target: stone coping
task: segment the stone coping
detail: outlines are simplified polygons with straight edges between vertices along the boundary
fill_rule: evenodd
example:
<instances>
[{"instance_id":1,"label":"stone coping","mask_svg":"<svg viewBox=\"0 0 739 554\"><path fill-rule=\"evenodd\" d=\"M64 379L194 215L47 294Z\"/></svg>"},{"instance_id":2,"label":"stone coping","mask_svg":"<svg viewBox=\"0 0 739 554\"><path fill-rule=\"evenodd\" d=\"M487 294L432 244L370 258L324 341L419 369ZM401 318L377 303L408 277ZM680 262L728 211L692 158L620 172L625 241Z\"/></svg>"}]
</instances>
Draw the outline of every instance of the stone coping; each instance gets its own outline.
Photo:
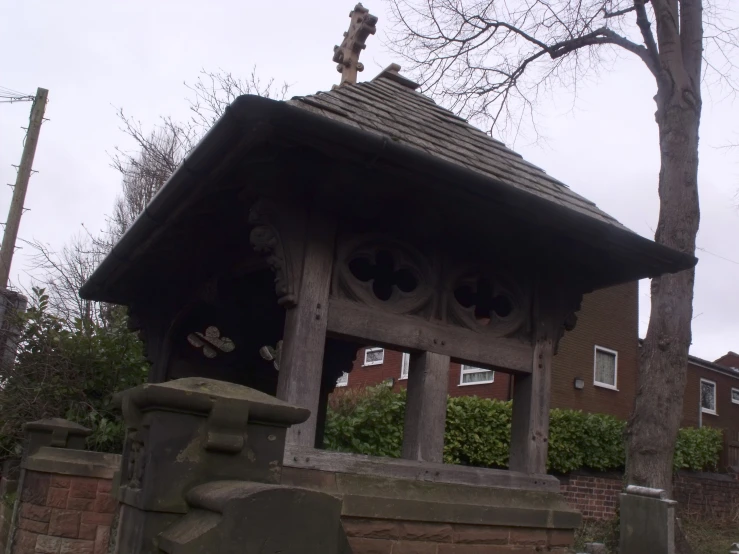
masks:
<instances>
[{"instance_id":1,"label":"stone coping","mask_svg":"<svg viewBox=\"0 0 739 554\"><path fill-rule=\"evenodd\" d=\"M241 411L252 422L264 422L280 424L287 426L301 423L307 420L310 414L309 410L291 405L275 397L254 389L234 383L200 377L187 377L160 383L146 383L114 395L114 400L126 410L125 403L129 402L139 410L144 411L159 409L207 414L218 407L225 412Z\"/></svg>"},{"instance_id":2,"label":"stone coping","mask_svg":"<svg viewBox=\"0 0 739 554\"><path fill-rule=\"evenodd\" d=\"M23 463L24 469L40 472L66 475L112 479L115 473L119 469L121 462L121 455L115 454L67 449L43 446L36 453L28 457Z\"/></svg>"},{"instance_id":3,"label":"stone coping","mask_svg":"<svg viewBox=\"0 0 739 554\"><path fill-rule=\"evenodd\" d=\"M490 487L560 493L560 483L556 477L549 475L529 475L512 471L416 461L354 454L287 445L283 462L285 467L309 469L361 475L365 475L417 481L469 485L480 487Z\"/></svg>"},{"instance_id":4,"label":"stone coping","mask_svg":"<svg viewBox=\"0 0 739 554\"><path fill-rule=\"evenodd\" d=\"M387 477L333 472L329 470L323 470L283 467L282 485L306 488L334 495L342 499L342 516L347 517L388 520L551 529L573 529L580 526L581 514L568 506L561 495L553 492L478 486L391 478Z\"/></svg>"}]
</instances>

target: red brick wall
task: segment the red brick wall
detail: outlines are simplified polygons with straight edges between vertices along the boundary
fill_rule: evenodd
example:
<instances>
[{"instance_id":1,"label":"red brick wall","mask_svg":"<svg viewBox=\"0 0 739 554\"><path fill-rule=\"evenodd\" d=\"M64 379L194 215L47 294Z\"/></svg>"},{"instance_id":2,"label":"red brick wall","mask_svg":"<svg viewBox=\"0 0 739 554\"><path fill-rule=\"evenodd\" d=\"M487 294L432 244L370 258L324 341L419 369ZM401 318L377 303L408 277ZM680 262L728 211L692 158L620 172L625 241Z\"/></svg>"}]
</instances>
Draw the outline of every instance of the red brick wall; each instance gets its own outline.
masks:
<instances>
[{"instance_id":1,"label":"red brick wall","mask_svg":"<svg viewBox=\"0 0 739 554\"><path fill-rule=\"evenodd\" d=\"M739 480L724 474L696 473L681 472L675 477L674 492L680 513L701 520L723 520L736 522L739 517ZM615 517L623 482L622 476L610 474L576 474L560 477L561 491L570 506L580 511L584 518L600 520L610 519Z\"/></svg>"},{"instance_id":2,"label":"red brick wall","mask_svg":"<svg viewBox=\"0 0 739 554\"><path fill-rule=\"evenodd\" d=\"M638 359L638 283L634 282L594 292L584 296L576 327L573 331L565 334L559 345L559 350L553 361L551 407L581 410L592 413L607 413L623 419L628 418L634 402ZM596 345L618 352L617 367L617 391L594 385L594 349ZM584 389L576 390L573 383L577 377L585 381Z\"/></svg>"},{"instance_id":3,"label":"red brick wall","mask_svg":"<svg viewBox=\"0 0 739 554\"><path fill-rule=\"evenodd\" d=\"M733 403L731 399L731 388L739 388L739 377L734 377L690 362L688 371L683 406L683 416L682 427L697 427L699 423L700 389L700 382L702 378L716 383L716 399L717 415L702 413L702 424L706 426L739 431L739 404Z\"/></svg>"},{"instance_id":4,"label":"red brick wall","mask_svg":"<svg viewBox=\"0 0 739 554\"><path fill-rule=\"evenodd\" d=\"M638 283L635 282L595 292L584 297L576 328L571 332L567 333L560 343L558 355L554 357L552 387L552 408L582 409L589 412L608 413L624 419L628 417L634 399L638 349ZM361 387L377 384L392 377L395 388L404 387L406 382L400 379L402 353L385 349L384 364L364 367L364 349L361 348L349 377L348 387ZM453 363L450 368L449 391L450 396L472 395L505 400L510 399L510 376L496 371L494 382L489 384L460 385L460 365ZM618 352L617 391L598 387L593 384L594 360L594 350L595 344ZM574 388L574 378L582 378L585 382L585 388L579 391Z\"/></svg>"},{"instance_id":5,"label":"red brick wall","mask_svg":"<svg viewBox=\"0 0 739 554\"><path fill-rule=\"evenodd\" d=\"M619 495L623 487L622 477L571 474L567 476L560 477L561 491L570 506L580 511L585 519L604 520L615 518L619 501Z\"/></svg>"},{"instance_id":6,"label":"red brick wall","mask_svg":"<svg viewBox=\"0 0 739 554\"><path fill-rule=\"evenodd\" d=\"M110 530L118 503L111 495L111 479L66 476L32 471L26 471L24 480L12 554L56 553L83 554L107 554Z\"/></svg>"},{"instance_id":7,"label":"red brick wall","mask_svg":"<svg viewBox=\"0 0 739 554\"><path fill-rule=\"evenodd\" d=\"M342 517L342 523L352 550L353 554L459 554L506 553L531 554L544 551L552 553L564 554L570 551L573 541L573 531L502 527L479 525L442 524Z\"/></svg>"},{"instance_id":8,"label":"red brick wall","mask_svg":"<svg viewBox=\"0 0 739 554\"><path fill-rule=\"evenodd\" d=\"M369 366L363 366L365 347L358 352L352 371L349 376L348 387L364 387L377 384L388 379L393 379L395 390L407 387L407 381L400 379L401 372L402 356L401 352L385 349L384 360L382 364ZM451 363L450 368L448 392L452 396L475 395L480 397L509 400L510 376L496 371L493 383L460 385L461 364Z\"/></svg>"}]
</instances>

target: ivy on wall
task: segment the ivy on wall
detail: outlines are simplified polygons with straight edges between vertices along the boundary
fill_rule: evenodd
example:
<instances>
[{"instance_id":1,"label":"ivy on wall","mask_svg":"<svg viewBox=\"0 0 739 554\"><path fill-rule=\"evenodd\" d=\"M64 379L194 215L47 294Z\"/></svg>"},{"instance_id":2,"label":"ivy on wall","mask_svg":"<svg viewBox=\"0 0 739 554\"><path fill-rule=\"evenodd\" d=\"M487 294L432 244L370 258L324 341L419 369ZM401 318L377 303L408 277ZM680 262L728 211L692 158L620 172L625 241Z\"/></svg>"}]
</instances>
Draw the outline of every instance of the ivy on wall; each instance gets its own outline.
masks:
<instances>
[{"instance_id":1,"label":"ivy on wall","mask_svg":"<svg viewBox=\"0 0 739 554\"><path fill-rule=\"evenodd\" d=\"M371 455L399 457L401 450L406 391L396 392L384 385L363 389L343 391L332 399L327 418L324 438L327 449ZM444 462L449 463L484 467L505 468L508 462L511 424L512 403L469 396L448 398L444 454ZM606 414L591 414L573 410L554 409L550 413L550 430L548 467L550 471L566 473L579 469L588 469L602 471L623 469L625 459L624 438L625 422ZM705 427L700 429L688 428L680 430L674 460L675 469L706 470L716 469L722 447L722 434L720 430Z\"/></svg>"}]
</instances>

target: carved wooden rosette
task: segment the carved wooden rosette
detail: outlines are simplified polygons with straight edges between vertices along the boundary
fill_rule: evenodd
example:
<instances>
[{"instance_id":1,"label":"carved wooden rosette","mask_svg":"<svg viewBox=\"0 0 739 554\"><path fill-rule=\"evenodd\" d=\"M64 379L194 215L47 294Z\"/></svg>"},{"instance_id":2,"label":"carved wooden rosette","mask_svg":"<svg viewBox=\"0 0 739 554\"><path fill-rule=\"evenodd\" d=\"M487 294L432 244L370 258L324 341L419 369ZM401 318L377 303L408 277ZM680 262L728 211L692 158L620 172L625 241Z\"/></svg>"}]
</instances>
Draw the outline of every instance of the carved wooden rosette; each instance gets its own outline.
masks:
<instances>
[{"instance_id":1,"label":"carved wooden rosette","mask_svg":"<svg viewBox=\"0 0 739 554\"><path fill-rule=\"evenodd\" d=\"M266 199L260 199L252 207L249 213L249 222L253 227L250 234L250 242L255 251L263 255L266 262L275 275L275 290L278 297L278 304L287 308L294 307L297 303L297 293L302 265L302 254L304 247L301 235L304 228L305 216L301 210Z\"/></svg>"}]
</instances>

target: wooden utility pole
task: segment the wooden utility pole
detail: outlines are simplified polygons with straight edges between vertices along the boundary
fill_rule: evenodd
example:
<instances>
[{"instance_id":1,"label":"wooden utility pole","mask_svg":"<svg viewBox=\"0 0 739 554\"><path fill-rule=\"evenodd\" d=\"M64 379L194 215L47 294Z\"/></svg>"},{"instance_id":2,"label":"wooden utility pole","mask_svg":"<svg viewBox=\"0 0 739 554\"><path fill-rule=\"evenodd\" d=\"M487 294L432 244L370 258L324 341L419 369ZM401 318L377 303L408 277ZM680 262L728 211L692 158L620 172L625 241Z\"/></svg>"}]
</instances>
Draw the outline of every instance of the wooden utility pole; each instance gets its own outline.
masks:
<instances>
[{"instance_id":1,"label":"wooden utility pole","mask_svg":"<svg viewBox=\"0 0 739 554\"><path fill-rule=\"evenodd\" d=\"M38 88L31 110L29 126L19 168L4 232L0 254L0 289L7 288L12 260L30 176L46 105L48 93L48 89Z\"/></svg>"}]
</instances>

